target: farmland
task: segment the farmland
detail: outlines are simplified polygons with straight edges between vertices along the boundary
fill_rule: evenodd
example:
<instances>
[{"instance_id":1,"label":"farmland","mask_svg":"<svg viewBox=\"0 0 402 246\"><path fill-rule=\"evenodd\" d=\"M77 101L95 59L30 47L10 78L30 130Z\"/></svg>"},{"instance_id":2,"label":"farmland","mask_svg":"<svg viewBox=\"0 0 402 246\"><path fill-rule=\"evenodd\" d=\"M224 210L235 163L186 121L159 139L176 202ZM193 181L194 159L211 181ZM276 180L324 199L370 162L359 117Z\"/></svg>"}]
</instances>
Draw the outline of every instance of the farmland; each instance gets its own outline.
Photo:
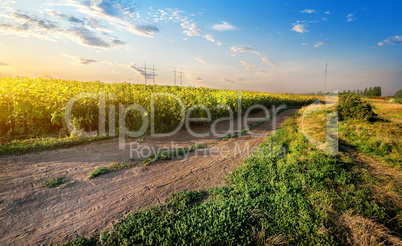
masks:
<instances>
[{"instance_id":1,"label":"farmland","mask_svg":"<svg viewBox=\"0 0 402 246\"><path fill-rule=\"evenodd\" d=\"M240 110L243 114L250 106L259 104L269 108L283 104L289 106L301 106L312 102L316 98L309 96L263 93L244 91L239 92L235 91L203 88L117 83L87 82L70 81L46 78L10 78L2 77L0 81L0 141L5 144L14 141L14 145L22 144L18 140L23 140L22 145L26 146L32 143L25 139L41 138L45 145L52 146L51 142L57 142L61 146L66 142L82 142L82 139L75 140L67 139L60 141L52 139L43 140L44 137L64 138L74 136L74 132L69 131L64 118L67 105L70 99L83 93L92 93L92 96L84 96L75 101L72 110L72 123L76 129L81 129L87 131L99 130L99 108L104 104L105 112L105 120L106 130L119 132L118 120L110 121L112 113L115 119L119 118L119 105L127 106L135 104L143 108L147 115L155 114L154 124L156 132L167 132L177 127L181 121L181 112L186 111L196 105L202 105L210 111L212 120L229 116L231 110L235 117ZM141 128L141 114L135 110L127 113L126 121L128 129L133 131ZM191 111L191 117L204 118L208 116L203 109L197 108ZM182 101L184 109L180 107Z\"/></svg>"},{"instance_id":2,"label":"farmland","mask_svg":"<svg viewBox=\"0 0 402 246\"><path fill-rule=\"evenodd\" d=\"M388 155L401 160L400 152L396 149L400 144L400 126L401 106L383 102L375 104L378 117L376 122L372 123L356 120L347 120L340 123L341 146L339 156L332 156L320 151L307 141L300 130L301 124L301 113L296 113L272 136L259 147L263 148L271 143L286 147L288 151L285 159L264 155L264 150L245 160L246 165L240 167L226 178L228 185L223 187L212 187L206 191L185 191L171 195L169 201L163 204L131 213L111 228L89 238L78 238L65 245L84 245L88 244L115 245L143 244L148 245L192 245L209 244L226 245L234 244L243 245L255 244L262 245L282 245L286 244L309 245L380 245L384 242L389 245L399 245L402 227L401 214L401 170ZM371 156L364 146L373 146L380 139L383 128L388 128L393 131L386 137L388 144L396 144L387 152L375 153ZM312 115L307 120L307 127L325 130L325 110ZM362 135L358 143L354 137L350 137L355 131ZM348 124L363 130L358 131L348 128ZM198 202L208 195L208 201ZM368 134L370 128L374 131Z\"/></svg>"},{"instance_id":3,"label":"farmland","mask_svg":"<svg viewBox=\"0 0 402 246\"><path fill-rule=\"evenodd\" d=\"M335 157L317 148L303 135L301 123L305 108L287 110L278 116L278 131L266 120L255 125L255 133L270 133L270 137L233 134L225 138L194 138L184 129L174 137L155 139L150 136L151 122L144 136L130 140L137 146L158 148L176 140L183 148L178 149L186 158L172 152L157 153L149 159L131 158L127 150L118 150L117 139L107 134L120 131L121 123L110 119L120 117L119 108L135 104L141 106L145 111L127 114L126 127L133 131L143 127L138 124L144 115L155 114L154 126L157 133L168 132L180 124L182 107L178 101L182 101L186 112L193 118L208 118L206 107L214 120L246 112L252 105L261 104L268 108L285 104L289 106L304 106L316 100L313 96L278 94L187 87L69 81L44 78L1 78L1 133L2 139L0 216L5 219L1 227L4 233L1 243L40 244L59 243L67 245L234 245L282 245L286 244L309 245L354 245L399 244L402 230L401 137L402 106L385 100L355 99L375 111L370 116L354 117L352 108L345 107L350 115L344 115L340 109L339 134L339 153ZM75 102L72 112L73 127L86 131L100 131L99 108L105 108L105 136L80 137L66 125L64 118L69 100L82 93L89 93ZM325 141L326 114L338 108L325 108L307 116L304 120L306 131L317 140ZM238 149L245 151L249 145L259 148L245 155L238 153ZM197 129L210 131L208 122L202 122ZM213 148L229 151L216 156L211 152ZM195 105L205 105L202 110ZM341 96L340 105L346 100ZM253 112L266 118L261 112Z\"/></svg>"}]
</instances>

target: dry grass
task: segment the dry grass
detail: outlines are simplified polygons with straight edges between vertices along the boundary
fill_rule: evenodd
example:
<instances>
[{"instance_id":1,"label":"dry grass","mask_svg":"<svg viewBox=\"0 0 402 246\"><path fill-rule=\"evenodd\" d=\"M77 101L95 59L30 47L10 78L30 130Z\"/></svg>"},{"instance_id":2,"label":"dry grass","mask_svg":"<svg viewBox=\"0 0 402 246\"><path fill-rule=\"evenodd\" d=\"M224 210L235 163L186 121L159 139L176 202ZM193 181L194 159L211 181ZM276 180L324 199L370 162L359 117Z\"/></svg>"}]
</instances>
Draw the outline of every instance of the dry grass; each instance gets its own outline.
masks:
<instances>
[{"instance_id":1,"label":"dry grass","mask_svg":"<svg viewBox=\"0 0 402 246\"><path fill-rule=\"evenodd\" d=\"M276 235L271 236L267 238L266 233L264 226L263 225L261 229L252 228L252 234L254 239L258 246L259 245L263 246L276 245L286 245L288 242L284 236L282 234Z\"/></svg>"},{"instance_id":2,"label":"dry grass","mask_svg":"<svg viewBox=\"0 0 402 246\"><path fill-rule=\"evenodd\" d=\"M401 124L402 122L402 104L392 103L388 101L380 100L372 100L372 102L375 106L375 110L374 111L381 117L388 120L392 121L392 122Z\"/></svg>"},{"instance_id":3,"label":"dry grass","mask_svg":"<svg viewBox=\"0 0 402 246\"><path fill-rule=\"evenodd\" d=\"M376 245L401 245L402 241L398 237L391 235L389 230L384 226L372 220L362 217L358 215L353 215L350 211L340 216L338 221L341 226L346 229L347 233L347 241L352 245L359 245L363 246Z\"/></svg>"}]
</instances>

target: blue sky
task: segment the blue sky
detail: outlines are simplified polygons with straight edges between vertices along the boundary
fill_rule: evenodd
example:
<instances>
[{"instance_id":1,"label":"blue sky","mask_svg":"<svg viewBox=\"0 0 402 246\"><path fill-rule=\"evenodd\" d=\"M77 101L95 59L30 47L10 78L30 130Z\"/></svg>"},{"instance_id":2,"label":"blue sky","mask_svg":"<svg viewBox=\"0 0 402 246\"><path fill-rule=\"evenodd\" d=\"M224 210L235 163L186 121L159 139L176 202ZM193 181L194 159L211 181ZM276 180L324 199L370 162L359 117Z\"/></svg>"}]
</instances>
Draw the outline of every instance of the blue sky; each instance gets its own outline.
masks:
<instances>
[{"instance_id":1,"label":"blue sky","mask_svg":"<svg viewBox=\"0 0 402 246\"><path fill-rule=\"evenodd\" d=\"M157 84L174 84L174 68L183 70L183 85L258 91L301 93L323 91L325 65L328 61L328 90L360 89L380 85L385 95L392 95L402 87L402 20L400 16L402 1L225 1L168 1L56 0L34 1L3 0L0 9L0 76L50 76L55 78L112 82L144 83L145 71L144 66L157 68L155 79ZM152 84L152 73L147 69L147 82Z\"/></svg>"}]
</instances>

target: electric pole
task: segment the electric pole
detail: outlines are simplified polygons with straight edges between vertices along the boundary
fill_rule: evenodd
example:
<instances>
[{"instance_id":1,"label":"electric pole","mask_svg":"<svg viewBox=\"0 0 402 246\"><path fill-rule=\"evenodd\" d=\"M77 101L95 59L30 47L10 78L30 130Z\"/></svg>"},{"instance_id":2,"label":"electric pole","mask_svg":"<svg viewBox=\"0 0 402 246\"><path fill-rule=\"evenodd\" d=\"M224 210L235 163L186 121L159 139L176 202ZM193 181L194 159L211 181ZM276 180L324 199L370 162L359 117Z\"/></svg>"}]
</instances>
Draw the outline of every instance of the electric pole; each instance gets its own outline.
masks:
<instances>
[{"instance_id":1,"label":"electric pole","mask_svg":"<svg viewBox=\"0 0 402 246\"><path fill-rule=\"evenodd\" d=\"M147 70L146 63L144 63L144 67L140 67L144 69L144 80L146 86L147 84Z\"/></svg>"},{"instance_id":2,"label":"electric pole","mask_svg":"<svg viewBox=\"0 0 402 246\"><path fill-rule=\"evenodd\" d=\"M326 93L326 88L327 74L327 60L326 62L325 77L324 92L324 97Z\"/></svg>"},{"instance_id":3,"label":"electric pole","mask_svg":"<svg viewBox=\"0 0 402 246\"><path fill-rule=\"evenodd\" d=\"M174 73L174 84L176 87L176 69L175 67L173 71Z\"/></svg>"},{"instance_id":4,"label":"electric pole","mask_svg":"<svg viewBox=\"0 0 402 246\"><path fill-rule=\"evenodd\" d=\"M180 71L177 71L176 68L173 70L174 74L174 85L176 86L177 85L176 80L176 74L179 73L180 75L180 83L182 87L182 77L183 73L181 68Z\"/></svg>"},{"instance_id":5,"label":"electric pole","mask_svg":"<svg viewBox=\"0 0 402 246\"><path fill-rule=\"evenodd\" d=\"M180 69L180 83L182 88L182 78L183 72L182 74L182 69Z\"/></svg>"},{"instance_id":6,"label":"electric pole","mask_svg":"<svg viewBox=\"0 0 402 246\"><path fill-rule=\"evenodd\" d=\"M155 85L155 71L158 71L158 69L155 69L154 66L154 64L152 69L151 69L153 72L153 85Z\"/></svg>"}]
</instances>

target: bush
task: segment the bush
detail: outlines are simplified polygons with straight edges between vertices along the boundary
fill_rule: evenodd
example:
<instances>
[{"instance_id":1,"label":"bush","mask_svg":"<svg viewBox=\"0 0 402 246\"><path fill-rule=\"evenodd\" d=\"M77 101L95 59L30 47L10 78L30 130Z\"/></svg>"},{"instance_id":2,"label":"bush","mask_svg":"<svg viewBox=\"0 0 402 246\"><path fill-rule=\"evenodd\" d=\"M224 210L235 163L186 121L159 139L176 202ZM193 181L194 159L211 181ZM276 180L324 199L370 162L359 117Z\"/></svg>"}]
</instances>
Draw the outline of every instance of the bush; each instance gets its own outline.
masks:
<instances>
[{"instance_id":1,"label":"bush","mask_svg":"<svg viewBox=\"0 0 402 246\"><path fill-rule=\"evenodd\" d=\"M402 90L400 90L396 92L394 96L394 102L398 103L402 103Z\"/></svg>"},{"instance_id":2,"label":"bush","mask_svg":"<svg viewBox=\"0 0 402 246\"><path fill-rule=\"evenodd\" d=\"M48 180L44 182L45 186L49 188L54 188L60 185L65 183L65 180L62 178L53 178L55 179Z\"/></svg>"},{"instance_id":3,"label":"bush","mask_svg":"<svg viewBox=\"0 0 402 246\"><path fill-rule=\"evenodd\" d=\"M363 101L360 96L353 94L346 94L340 96L338 105L337 109L339 113L339 116L341 120L349 119L368 120L376 116L372 109L372 105L368 102L367 101Z\"/></svg>"},{"instance_id":4,"label":"bush","mask_svg":"<svg viewBox=\"0 0 402 246\"><path fill-rule=\"evenodd\" d=\"M396 92L394 96L395 99L402 98L402 90L400 90Z\"/></svg>"}]
</instances>

